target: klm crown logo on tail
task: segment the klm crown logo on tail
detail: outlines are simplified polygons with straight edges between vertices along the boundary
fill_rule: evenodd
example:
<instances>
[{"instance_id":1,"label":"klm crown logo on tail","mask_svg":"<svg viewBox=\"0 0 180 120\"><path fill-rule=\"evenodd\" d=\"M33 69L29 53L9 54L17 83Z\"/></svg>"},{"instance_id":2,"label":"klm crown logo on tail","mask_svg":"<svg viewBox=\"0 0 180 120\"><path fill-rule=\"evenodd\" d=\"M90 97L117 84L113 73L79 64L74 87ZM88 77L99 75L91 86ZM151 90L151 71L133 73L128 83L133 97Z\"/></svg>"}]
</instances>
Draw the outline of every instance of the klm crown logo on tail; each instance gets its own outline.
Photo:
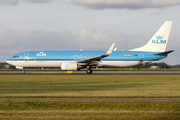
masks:
<instances>
[{"instance_id":1,"label":"klm crown logo on tail","mask_svg":"<svg viewBox=\"0 0 180 120\"><path fill-rule=\"evenodd\" d=\"M156 35L156 40L152 40L152 43L155 44L166 44L166 40L162 40L163 38L163 36L159 36L161 35L157 36Z\"/></svg>"}]
</instances>

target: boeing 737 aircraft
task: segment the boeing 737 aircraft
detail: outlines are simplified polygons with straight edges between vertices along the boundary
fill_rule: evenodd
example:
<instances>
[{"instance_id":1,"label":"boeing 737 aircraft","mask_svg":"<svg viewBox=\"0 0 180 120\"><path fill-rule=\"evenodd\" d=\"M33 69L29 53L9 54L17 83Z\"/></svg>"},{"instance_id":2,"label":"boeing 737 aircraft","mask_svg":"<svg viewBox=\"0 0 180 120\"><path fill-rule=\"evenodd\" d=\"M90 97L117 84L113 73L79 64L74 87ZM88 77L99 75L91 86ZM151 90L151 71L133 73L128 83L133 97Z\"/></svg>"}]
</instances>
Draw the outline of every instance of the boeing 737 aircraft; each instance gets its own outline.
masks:
<instances>
[{"instance_id":1,"label":"boeing 737 aircraft","mask_svg":"<svg viewBox=\"0 0 180 120\"><path fill-rule=\"evenodd\" d=\"M62 69L60 70L73 71L83 69L87 69L87 74L91 74L92 72L92 68L112 68L125 67L134 66L138 65L157 61L166 58L168 54L174 51L175 50L166 51L165 52L172 24L172 21L166 21L162 26L148 42L147 44L141 47L127 51L113 51L114 46L114 42L107 51L31 51L19 53L8 59L7 60L6 62L10 64L22 69L25 67L59 67ZM24 69L21 73L25 73Z\"/></svg>"}]
</instances>

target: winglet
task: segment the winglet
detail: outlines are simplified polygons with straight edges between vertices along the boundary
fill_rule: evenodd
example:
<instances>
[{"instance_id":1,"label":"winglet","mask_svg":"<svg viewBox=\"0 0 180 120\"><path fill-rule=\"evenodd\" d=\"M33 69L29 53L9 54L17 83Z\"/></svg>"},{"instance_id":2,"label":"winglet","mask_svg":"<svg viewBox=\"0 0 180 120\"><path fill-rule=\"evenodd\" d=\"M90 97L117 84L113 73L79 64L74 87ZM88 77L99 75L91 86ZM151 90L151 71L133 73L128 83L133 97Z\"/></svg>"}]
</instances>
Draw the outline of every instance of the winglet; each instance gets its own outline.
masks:
<instances>
[{"instance_id":1,"label":"winglet","mask_svg":"<svg viewBox=\"0 0 180 120\"><path fill-rule=\"evenodd\" d=\"M105 55L109 56L109 54L110 56L112 52L114 47L115 43L113 43L106 53Z\"/></svg>"}]
</instances>

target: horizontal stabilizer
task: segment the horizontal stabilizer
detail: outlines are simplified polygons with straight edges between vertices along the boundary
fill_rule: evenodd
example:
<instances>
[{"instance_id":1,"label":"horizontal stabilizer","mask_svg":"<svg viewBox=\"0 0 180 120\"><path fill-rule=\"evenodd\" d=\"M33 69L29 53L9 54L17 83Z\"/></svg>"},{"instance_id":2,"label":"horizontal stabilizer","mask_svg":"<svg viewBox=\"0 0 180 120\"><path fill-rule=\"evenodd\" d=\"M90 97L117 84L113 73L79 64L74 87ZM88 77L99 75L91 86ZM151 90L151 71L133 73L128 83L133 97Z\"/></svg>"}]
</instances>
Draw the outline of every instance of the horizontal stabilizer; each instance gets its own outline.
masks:
<instances>
[{"instance_id":1,"label":"horizontal stabilizer","mask_svg":"<svg viewBox=\"0 0 180 120\"><path fill-rule=\"evenodd\" d=\"M155 55L166 55L172 52L174 52L174 50L169 50L171 51L162 52L154 54Z\"/></svg>"}]
</instances>

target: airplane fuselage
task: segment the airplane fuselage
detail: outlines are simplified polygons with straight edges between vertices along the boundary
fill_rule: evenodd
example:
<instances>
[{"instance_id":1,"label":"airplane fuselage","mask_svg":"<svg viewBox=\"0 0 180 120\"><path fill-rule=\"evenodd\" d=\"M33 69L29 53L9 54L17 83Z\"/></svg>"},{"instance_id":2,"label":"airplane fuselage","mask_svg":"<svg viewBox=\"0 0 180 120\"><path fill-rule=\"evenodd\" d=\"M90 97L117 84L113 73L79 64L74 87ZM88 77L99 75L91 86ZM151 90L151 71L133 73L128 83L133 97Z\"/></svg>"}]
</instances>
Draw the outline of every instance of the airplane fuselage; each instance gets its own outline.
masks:
<instances>
[{"instance_id":1,"label":"airplane fuselage","mask_svg":"<svg viewBox=\"0 0 180 120\"><path fill-rule=\"evenodd\" d=\"M31 51L27 52L24 52L17 54L13 57L8 59L7 60L6 62L15 66L22 67L61 67L61 63L72 62L76 62L89 59L94 58L100 55L102 55L107 51ZM158 52L152 52L132 51L113 51L110 56L106 57L102 59L101 60L96 67L126 67L138 65L144 63L146 63L159 60L165 58L166 58L167 55L153 55ZM84 64L79 64L82 65Z\"/></svg>"}]
</instances>

